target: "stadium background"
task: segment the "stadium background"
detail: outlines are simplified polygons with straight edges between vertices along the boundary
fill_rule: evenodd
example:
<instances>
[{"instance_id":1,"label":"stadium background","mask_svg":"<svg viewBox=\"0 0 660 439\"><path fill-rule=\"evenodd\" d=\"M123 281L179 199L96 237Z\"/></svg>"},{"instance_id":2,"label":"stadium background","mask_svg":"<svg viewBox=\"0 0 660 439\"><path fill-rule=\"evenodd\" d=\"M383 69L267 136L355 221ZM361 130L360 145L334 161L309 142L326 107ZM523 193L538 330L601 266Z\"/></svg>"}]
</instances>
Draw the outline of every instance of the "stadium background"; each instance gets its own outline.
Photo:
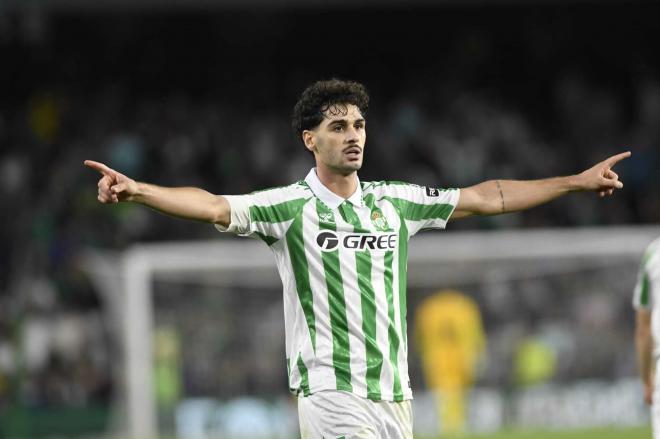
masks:
<instances>
[{"instance_id":1,"label":"stadium background","mask_svg":"<svg viewBox=\"0 0 660 439\"><path fill-rule=\"evenodd\" d=\"M302 178L312 162L289 130L289 113L301 89L316 79L336 76L364 81L372 96L363 180L396 179L434 186L465 186L490 178L536 178L577 172L610 154L629 148L634 154L617 169L627 187L613 198L571 196L526 213L453 222L450 230L532 230L548 227L578 229L587 226L656 225L660 219L660 146L660 65L656 6L652 2L594 1L360 1L335 3L274 1L136 1L19 0L0 2L0 222L0 437L65 437L112 434L122 430L121 348L116 326L87 267L89 249L120 253L138 242L224 240L209 226L170 219L141 208L100 206L96 201L96 176L81 166L86 157L103 161L133 177L165 185L197 185L217 193L242 193ZM285 418L295 406L286 394L281 305L277 290L232 288L222 295L211 281L157 280L155 343L162 348L157 368L160 431L174 435L181 402L217 401L238 417L279 404ZM535 384L579 389L578 383L636 385L630 301L636 261L626 261L613 270L586 269L540 281L491 279L457 285L482 303L490 351L476 385L508 396L522 385L515 367L515 347L542 326L564 330L547 332L558 366ZM422 391L424 384L414 346L410 357L413 387ZM255 337L235 327L239 310L250 328L262 324ZM410 318L416 305L431 289L411 290ZM599 296L599 285L615 285ZM501 428L519 428L508 423L505 415Z\"/></svg>"}]
</instances>

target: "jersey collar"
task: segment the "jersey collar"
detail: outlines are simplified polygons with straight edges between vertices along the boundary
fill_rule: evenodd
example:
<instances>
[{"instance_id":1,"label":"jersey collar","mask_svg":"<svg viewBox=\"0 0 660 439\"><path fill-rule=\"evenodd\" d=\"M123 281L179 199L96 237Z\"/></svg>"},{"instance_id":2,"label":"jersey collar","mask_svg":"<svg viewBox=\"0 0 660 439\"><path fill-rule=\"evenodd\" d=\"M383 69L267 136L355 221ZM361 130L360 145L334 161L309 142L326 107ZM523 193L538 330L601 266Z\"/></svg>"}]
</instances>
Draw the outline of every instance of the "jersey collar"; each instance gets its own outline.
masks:
<instances>
[{"instance_id":1,"label":"jersey collar","mask_svg":"<svg viewBox=\"0 0 660 439\"><path fill-rule=\"evenodd\" d=\"M321 182L316 173L316 168L314 167L309 172L305 179L305 181L311 189L315 196L319 198L324 204L332 209L338 208L345 200L345 199L332 192ZM362 205L362 191L360 182L358 178L356 191L347 199L352 204L358 207Z\"/></svg>"}]
</instances>

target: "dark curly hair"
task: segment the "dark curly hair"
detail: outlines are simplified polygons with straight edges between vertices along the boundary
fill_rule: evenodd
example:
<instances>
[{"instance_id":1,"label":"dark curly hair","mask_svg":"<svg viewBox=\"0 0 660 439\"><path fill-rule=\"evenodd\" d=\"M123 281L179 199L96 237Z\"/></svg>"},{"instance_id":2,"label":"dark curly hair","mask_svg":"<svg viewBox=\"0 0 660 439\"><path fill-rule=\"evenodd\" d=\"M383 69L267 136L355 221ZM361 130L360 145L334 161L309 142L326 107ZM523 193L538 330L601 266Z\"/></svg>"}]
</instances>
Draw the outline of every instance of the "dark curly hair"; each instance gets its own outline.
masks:
<instances>
[{"instance_id":1,"label":"dark curly hair","mask_svg":"<svg viewBox=\"0 0 660 439\"><path fill-rule=\"evenodd\" d=\"M369 97L365 87L361 83L333 78L334 79L318 81L306 88L295 105L292 116L292 126L293 130L300 140L303 131L315 128L321 123L324 117L324 113L331 106L339 104L352 104L359 108L359 109L364 118L368 109Z\"/></svg>"}]
</instances>

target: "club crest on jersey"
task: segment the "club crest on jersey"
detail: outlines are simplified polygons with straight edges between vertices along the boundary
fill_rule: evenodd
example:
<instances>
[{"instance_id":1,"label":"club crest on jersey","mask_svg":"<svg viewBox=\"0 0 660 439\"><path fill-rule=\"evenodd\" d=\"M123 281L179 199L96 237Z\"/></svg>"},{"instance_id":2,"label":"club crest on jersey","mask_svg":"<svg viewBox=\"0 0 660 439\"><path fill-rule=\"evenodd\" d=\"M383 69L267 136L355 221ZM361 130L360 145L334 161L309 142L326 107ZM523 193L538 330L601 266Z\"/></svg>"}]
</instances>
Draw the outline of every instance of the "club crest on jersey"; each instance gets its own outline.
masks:
<instances>
[{"instance_id":1,"label":"club crest on jersey","mask_svg":"<svg viewBox=\"0 0 660 439\"><path fill-rule=\"evenodd\" d=\"M385 231L389 229L389 226L386 219L380 210L374 210L371 214L371 220L373 224L377 229L381 231Z\"/></svg>"}]
</instances>

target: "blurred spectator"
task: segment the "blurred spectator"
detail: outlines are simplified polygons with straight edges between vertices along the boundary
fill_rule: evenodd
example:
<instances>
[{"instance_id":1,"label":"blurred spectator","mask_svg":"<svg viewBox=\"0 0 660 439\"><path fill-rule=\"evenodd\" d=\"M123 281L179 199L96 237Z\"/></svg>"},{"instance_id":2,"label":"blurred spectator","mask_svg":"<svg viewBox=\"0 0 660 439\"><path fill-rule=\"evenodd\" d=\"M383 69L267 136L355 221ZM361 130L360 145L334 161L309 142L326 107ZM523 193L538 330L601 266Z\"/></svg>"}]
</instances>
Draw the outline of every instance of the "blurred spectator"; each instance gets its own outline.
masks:
<instances>
[{"instance_id":1,"label":"blurred spectator","mask_svg":"<svg viewBox=\"0 0 660 439\"><path fill-rule=\"evenodd\" d=\"M79 16L74 13L51 14L35 7L18 16L0 11L0 50L5 68L0 69L0 198L4 203L0 222L0 407L16 401L32 405L108 403L114 391L110 368L115 343L106 332L101 305L82 268L81 251L88 246L121 250L138 241L218 238L210 226L187 224L123 204L110 211L97 203L91 175L81 166L84 158L100 159L136 178L169 185L197 185L217 193L242 193L301 179L313 162L286 127L294 92L310 81L334 74L357 77L368 85L379 112L369 114L368 165L360 175L365 181L388 176L427 185L461 187L488 178L537 178L574 172L626 147L634 151L620 171L627 188L608 201L586 196L568 198L519 215L475 219L453 224L451 228L535 227L657 223L660 219L660 79L654 40L655 18L642 8L622 5L598 9L602 16L631 31L620 49L621 35L607 27L600 45L607 53L581 53L582 44L591 47L595 31L576 18L590 11L551 10L552 21L528 7L481 7L476 14L459 7L418 12L380 10L365 21L361 35L365 39L342 64L333 56L308 62L300 57L328 43L318 29L333 29L332 18L321 14L313 20L299 20L302 11L281 11L153 16ZM623 303L603 303L589 291L582 300L556 299L551 289L530 281L508 285L495 274L486 276L482 291L491 339L489 350L498 358L513 358L512 348L524 335L523 313L538 317L547 312L559 359L556 379L614 373L605 359L614 356L621 335L611 333L626 309ZM186 390L209 393L209 383L198 379L214 371L226 377L228 394L251 388L232 375L242 373L235 360L203 349L201 341L222 346L240 342L223 339L221 327L195 329L199 342L181 348L197 360L183 372ZM591 360L577 355L594 330L609 333ZM556 308L571 309L579 322L573 340L555 329L567 320ZM487 381L505 383L510 364L495 361ZM282 24L244 38L256 19ZM279 318L272 302L260 327L266 334ZM577 280L554 280L556 291L576 289ZM396 37L380 31L383 23L396 23ZM648 65L640 81L636 69L640 57ZM509 306L518 294L524 298L518 311ZM598 70L600 57L613 60ZM498 18L480 23L476 15ZM187 311L193 324L197 310ZM644 38L635 39L634 25ZM438 50L430 57L429 43Z\"/></svg>"}]
</instances>

